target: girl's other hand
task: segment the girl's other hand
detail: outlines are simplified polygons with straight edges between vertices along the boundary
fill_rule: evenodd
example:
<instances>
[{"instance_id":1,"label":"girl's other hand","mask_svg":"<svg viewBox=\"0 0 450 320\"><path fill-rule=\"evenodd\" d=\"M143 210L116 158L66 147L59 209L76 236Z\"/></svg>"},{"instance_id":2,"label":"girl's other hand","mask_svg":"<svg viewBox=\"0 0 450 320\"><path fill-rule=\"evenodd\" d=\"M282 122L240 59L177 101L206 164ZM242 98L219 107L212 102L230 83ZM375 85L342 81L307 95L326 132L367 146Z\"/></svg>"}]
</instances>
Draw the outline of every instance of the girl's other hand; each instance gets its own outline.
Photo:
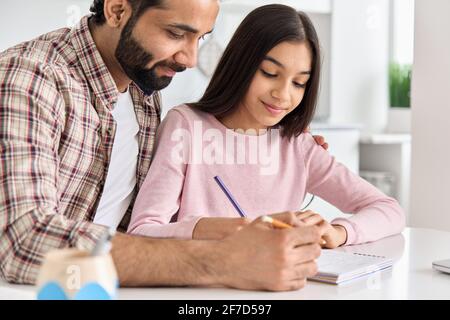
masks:
<instances>
[{"instance_id":1,"label":"girl's other hand","mask_svg":"<svg viewBox=\"0 0 450 320\"><path fill-rule=\"evenodd\" d=\"M314 225L318 227L322 235L324 242L322 245L322 248L333 249L342 245L346 243L347 239L347 233L346 229L342 226L338 225L332 225L321 216L313 211L308 210L304 212L298 212L297 216L305 225L310 226Z\"/></svg>"}]
</instances>

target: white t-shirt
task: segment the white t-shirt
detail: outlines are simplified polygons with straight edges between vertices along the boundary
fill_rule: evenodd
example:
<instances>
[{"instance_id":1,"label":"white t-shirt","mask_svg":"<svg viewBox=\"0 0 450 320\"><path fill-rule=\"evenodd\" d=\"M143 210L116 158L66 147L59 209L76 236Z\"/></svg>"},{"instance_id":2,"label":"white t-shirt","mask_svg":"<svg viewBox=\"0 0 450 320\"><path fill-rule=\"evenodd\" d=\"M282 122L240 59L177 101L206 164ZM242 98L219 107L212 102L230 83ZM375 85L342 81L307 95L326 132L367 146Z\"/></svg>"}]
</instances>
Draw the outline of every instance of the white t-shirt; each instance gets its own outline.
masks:
<instances>
[{"instance_id":1,"label":"white t-shirt","mask_svg":"<svg viewBox=\"0 0 450 320\"><path fill-rule=\"evenodd\" d=\"M113 118L115 119L117 126L111 157L110 163L103 191L97 211L94 218L94 223L107 226L115 230L118 226L126 212L131 202L134 189L136 185L136 174L138 154L139 150L138 145L138 138L139 126L137 121L133 102L129 90L124 93L119 94L117 102L112 112Z\"/></svg>"}]
</instances>

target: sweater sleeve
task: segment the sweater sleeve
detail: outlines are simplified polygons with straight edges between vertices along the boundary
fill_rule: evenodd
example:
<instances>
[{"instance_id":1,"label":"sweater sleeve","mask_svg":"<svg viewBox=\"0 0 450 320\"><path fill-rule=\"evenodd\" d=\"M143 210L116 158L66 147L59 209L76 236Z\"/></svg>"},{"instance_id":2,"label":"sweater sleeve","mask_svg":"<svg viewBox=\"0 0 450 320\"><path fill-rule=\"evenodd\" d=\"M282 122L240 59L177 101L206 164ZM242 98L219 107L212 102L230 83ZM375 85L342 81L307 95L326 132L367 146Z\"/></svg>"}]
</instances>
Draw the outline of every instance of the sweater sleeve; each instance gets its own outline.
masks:
<instances>
[{"instance_id":1,"label":"sweater sleeve","mask_svg":"<svg viewBox=\"0 0 450 320\"><path fill-rule=\"evenodd\" d=\"M158 129L154 154L149 171L136 199L127 233L145 236L161 238L179 238L190 239L195 226L201 216L178 222L171 222L172 217L178 213L185 176L187 162L190 156L191 137L188 122L179 111L172 109L168 113Z\"/></svg>"},{"instance_id":2,"label":"sweater sleeve","mask_svg":"<svg viewBox=\"0 0 450 320\"><path fill-rule=\"evenodd\" d=\"M313 137L309 134L303 134L302 145L304 152L305 169L307 173L307 192L319 196L345 213L352 213L352 217L335 219L330 223L344 227L347 231L347 238L346 245L358 244L375 241L385 237L400 233L405 228L405 215L403 210L395 199L388 196L338 162L326 151L315 143Z\"/></svg>"}]
</instances>

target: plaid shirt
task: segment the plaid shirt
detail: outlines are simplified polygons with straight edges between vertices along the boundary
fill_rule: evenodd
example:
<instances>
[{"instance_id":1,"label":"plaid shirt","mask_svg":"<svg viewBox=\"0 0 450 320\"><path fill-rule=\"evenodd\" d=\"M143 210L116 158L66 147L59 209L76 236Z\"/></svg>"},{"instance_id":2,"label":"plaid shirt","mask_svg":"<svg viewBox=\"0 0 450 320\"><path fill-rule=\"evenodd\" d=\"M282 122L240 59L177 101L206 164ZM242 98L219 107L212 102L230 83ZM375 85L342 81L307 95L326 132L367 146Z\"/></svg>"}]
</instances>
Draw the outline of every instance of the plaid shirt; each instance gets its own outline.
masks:
<instances>
[{"instance_id":1,"label":"plaid shirt","mask_svg":"<svg viewBox=\"0 0 450 320\"><path fill-rule=\"evenodd\" d=\"M73 247L90 250L107 228L92 223L102 192L108 169L116 127L111 111L118 97L118 91L114 81L96 48L88 26L88 17L84 17L74 29L61 29L44 35L34 40L20 44L0 54L0 277L12 283L35 283L44 254L50 250L58 248ZM139 126L139 152L137 170L137 185L134 196L143 182L151 161L155 132L160 122L160 101L159 92L147 97L132 83L130 89ZM133 200L118 230L125 231L129 221Z\"/></svg>"}]
</instances>

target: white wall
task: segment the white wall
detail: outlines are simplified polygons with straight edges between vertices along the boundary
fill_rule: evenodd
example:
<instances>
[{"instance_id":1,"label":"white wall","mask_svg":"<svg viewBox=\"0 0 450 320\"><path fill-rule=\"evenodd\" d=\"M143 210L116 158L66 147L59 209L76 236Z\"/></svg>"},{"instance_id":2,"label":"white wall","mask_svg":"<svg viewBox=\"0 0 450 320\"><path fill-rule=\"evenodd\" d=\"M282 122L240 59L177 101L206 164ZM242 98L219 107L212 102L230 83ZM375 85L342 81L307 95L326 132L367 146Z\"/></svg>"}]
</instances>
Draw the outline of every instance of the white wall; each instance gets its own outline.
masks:
<instances>
[{"instance_id":1,"label":"white wall","mask_svg":"<svg viewBox=\"0 0 450 320\"><path fill-rule=\"evenodd\" d=\"M33 38L40 35L59 28L72 26L79 21L81 16L89 12L89 7L92 2L91 0L1 0L2 9L0 11L0 52L16 44Z\"/></svg>"},{"instance_id":2,"label":"white wall","mask_svg":"<svg viewBox=\"0 0 450 320\"><path fill-rule=\"evenodd\" d=\"M411 198L411 226L426 227L450 231L450 149L448 140L450 136L450 23L449 15L450 9L450 0L435 0L431 2L427 0L416 0L415 27L415 42L412 90L412 182Z\"/></svg>"},{"instance_id":3,"label":"white wall","mask_svg":"<svg viewBox=\"0 0 450 320\"><path fill-rule=\"evenodd\" d=\"M331 122L343 123L341 122L359 123L363 125L363 133L381 133L385 128L387 123L388 105L389 24L389 12L390 8L388 0L334 0L332 11L332 50L331 73Z\"/></svg>"},{"instance_id":4,"label":"white wall","mask_svg":"<svg viewBox=\"0 0 450 320\"><path fill-rule=\"evenodd\" d=\"M392 58L393 60L403 64L411 64L413 61L414 25L414 0L391 0L392 2L393 15L395 15L395 19L393 19L392 34Z\"/></svg>"}]
</instances>

